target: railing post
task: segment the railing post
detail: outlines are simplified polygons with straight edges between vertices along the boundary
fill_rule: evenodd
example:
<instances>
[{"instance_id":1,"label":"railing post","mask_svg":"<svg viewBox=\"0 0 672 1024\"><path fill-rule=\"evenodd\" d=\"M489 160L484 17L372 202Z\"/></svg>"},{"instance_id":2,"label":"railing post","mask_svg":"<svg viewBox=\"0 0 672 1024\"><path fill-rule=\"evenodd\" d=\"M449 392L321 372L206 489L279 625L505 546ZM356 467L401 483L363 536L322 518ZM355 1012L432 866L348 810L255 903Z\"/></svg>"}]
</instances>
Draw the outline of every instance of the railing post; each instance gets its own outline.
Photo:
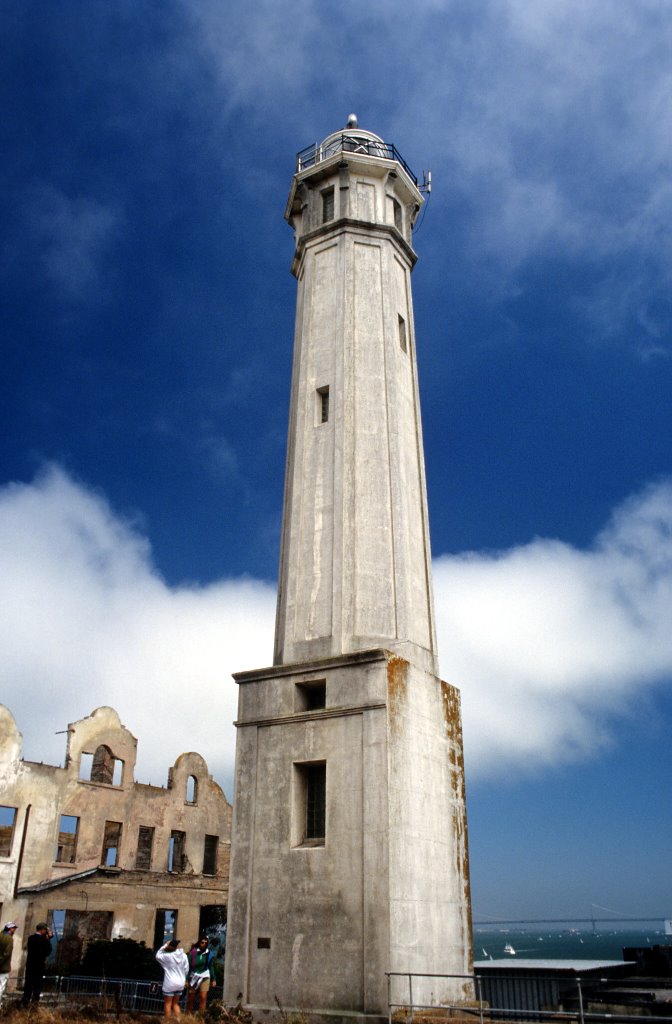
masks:
<instances>
[{"instance_id":1,"label":"railing post","mask_svg":"<svg viewBox=\"0 0 672 1024\"><path fill-rule=\"evenodd\" d=\"M477 987L477 992L479 1007L479 1020L480 1024L483 1024L484 1020L483 1004L482 995L482 980L480 975L476 977Z\"/></svg>"},{"instance_id":2,"label":"railing post","mask_svg":"<svg viewBox=\"0 0 672 1024\"><path fill-rule=\"evenodd\" d=\"M581 979L579 976L577 979L578 996L579 1004L579 1016L581 1024L585 1024L582 992L581 983Z\"/></svg>"},{"instance_id":3,"label":"railing post","mask_svg":"<svg viewBox=\"0 0 672 1024\"><path fill-rule=\"evenodd\" d=\"M409 1024L412 1024L413 1018L413 999L412 978L412 974L409 973L408 977L409 981Z\"/></svg>"}]
</instances>

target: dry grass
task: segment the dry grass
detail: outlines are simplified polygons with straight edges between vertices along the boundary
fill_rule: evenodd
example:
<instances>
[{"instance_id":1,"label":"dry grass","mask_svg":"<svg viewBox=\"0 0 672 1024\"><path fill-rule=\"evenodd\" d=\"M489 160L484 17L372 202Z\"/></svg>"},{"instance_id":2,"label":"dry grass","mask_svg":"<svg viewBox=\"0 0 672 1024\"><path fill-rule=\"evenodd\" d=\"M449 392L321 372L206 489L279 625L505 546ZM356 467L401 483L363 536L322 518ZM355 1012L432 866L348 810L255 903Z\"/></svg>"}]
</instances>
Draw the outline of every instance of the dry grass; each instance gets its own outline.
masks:
<instances>
[{"instance_id":1,"label":"dry grass","mask_svg":"<svg viewBox=\"0 0 672 1024\"><path fill-rule=\"evenodd\" d=\"M47 1006L26 1009L9 1005L0 1009L0 1024L97 1024L104 1021L119 1024L156 1024L164 1019L160 1015L131 1012L124 1012L117 1016L113 1009L107 1011L94 1007L64 1007L57 1009L52 1009ZM183 1024L204 1024L204 1018L195 1015L183 1013L180 1019ZM210 1019L209 1012L205 1021Z\"/></svg>"}]
</instances>

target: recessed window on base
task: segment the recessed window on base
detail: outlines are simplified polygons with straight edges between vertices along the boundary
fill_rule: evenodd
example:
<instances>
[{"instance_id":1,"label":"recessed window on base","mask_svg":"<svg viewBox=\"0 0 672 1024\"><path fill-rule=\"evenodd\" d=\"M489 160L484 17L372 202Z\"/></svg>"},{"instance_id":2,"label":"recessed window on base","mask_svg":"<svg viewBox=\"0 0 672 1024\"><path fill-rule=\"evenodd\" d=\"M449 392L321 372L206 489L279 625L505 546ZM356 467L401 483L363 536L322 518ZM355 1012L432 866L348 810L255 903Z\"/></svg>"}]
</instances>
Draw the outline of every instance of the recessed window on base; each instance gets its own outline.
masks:
<instances>
[{"instance_id":1,"label":"recessed window on base","mask_svg":"<svg viewBox=\"0 0 672 1024\"><path fill-rule=\"evenodd\" d=\"M297 763L293 764L291 829L292 847L324 847L326 842L326 761Z\"/></svg>"},{"instance_id":2,"label":"recessed window on base","mask_svg":"<svg viewBox=\"0 0 672 1024\"><path fill-rule=\"evenodd\" d=\"M295 707L298 712L317 710L325 708L326 704L326 680L317 680L295 684Z\"/></svg>"}]
</instances>

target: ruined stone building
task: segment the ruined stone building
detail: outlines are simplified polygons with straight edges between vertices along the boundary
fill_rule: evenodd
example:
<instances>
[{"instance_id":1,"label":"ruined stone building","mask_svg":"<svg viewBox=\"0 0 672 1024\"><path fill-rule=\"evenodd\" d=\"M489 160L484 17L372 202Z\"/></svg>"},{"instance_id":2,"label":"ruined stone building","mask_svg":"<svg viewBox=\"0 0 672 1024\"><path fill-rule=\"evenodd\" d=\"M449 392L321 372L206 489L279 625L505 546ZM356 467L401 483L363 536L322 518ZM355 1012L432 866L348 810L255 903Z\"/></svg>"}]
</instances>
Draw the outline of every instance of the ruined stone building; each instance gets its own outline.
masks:
<instances>
[{"instance_id":1,"label":"ruined stone building","mask_svg":"<svg viewBox=\"0 0 672 1024\"><path fill-rule=\"evenodd\" d=\"M231 807L219 785L210 777L205 760L197 753L182 753L169 771L166 788L134 782L137 741L112 708L100 707L87 717L68 726L64 767L26 761L21 758L21 736L11 712L0 704L0 921L12 919L19 924L11 973L16 976L22 968L24 943L39 921L51 921L59 938L56 965L77 962L87 939L128 937L155 948L177 928L183 941L195 940L202 929L221 925L226 919L230 851Z\"/></svg>"},{"instance_id":2,"label":"ruined stone building","mask_svg":"<svg viewBox=\"0 0 672 1024\"><path fill-rule=\"evenodd\" d=\"M415 980L416 1001L435 1005L470 997L471 948L468 863L459 691L439 677L411 284L413 227L424 199L417 180L394 146L358 126L353 116L346 127L299 153L285 215L294 232L297 299L274 665L236 675L239 697L225 999L235 1003L239 992L252 1010L271 1012L276 1004L316 1013L388 1015L387 971L442 976Z\"/></svg>"}]
</instances>

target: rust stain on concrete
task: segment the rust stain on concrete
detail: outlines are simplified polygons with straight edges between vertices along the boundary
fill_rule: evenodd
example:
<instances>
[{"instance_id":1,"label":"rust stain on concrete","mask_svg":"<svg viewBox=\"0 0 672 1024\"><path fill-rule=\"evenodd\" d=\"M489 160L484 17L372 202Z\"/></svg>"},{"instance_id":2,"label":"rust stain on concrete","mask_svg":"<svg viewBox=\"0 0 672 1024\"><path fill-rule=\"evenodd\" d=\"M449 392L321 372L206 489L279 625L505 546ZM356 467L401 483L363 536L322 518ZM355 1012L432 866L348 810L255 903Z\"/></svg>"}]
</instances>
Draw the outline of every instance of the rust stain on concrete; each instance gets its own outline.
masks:
<instances>
[{"instance_id":1,"label":"rust stain on concrete","mask_svg":"<svg viewBox=\"0 0 672 1024\"><path fill-rule=\"evenodd\" d=\"M400 721L407 698L407 679L409 664L405 659L397 656L390 656L387 663L387 682L389 717L393 728L400 729Z\"/></svg>"}]
</instances>

